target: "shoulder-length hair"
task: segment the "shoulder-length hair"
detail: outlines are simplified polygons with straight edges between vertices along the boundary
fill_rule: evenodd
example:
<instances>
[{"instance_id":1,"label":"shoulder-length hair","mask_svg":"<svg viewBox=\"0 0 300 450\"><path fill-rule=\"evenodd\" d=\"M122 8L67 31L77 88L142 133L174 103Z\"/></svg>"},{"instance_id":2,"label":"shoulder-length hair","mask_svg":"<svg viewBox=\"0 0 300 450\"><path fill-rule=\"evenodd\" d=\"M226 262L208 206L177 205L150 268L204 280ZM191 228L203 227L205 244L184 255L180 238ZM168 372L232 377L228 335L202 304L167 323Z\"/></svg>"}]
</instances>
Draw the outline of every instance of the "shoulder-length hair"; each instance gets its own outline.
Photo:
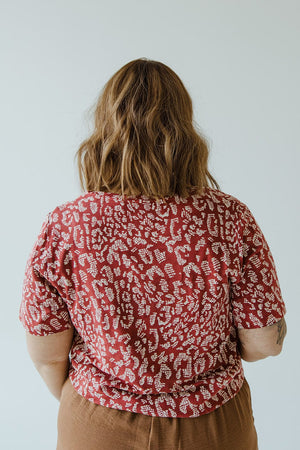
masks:
<instances>
[{"instance_id":1,"label":"shoulder-length hair","mask_svg":"<svg viewBox=\"0 0 300 450\"><path fill-rule=\"evenodd\" d=\"M191 194L201 194L206 186L210 185L220 189L217 182L209 172L207 167L209 151L206 139L198 130L193 118L192 100L183 83L175 72L161 62L141 58L129 62L116 72L105 84L95 105L94 118L94 129L90 137L83 141L76 153L81 187L85 190L111 192L126 196L144 195L156 199L177 195L185 197Z\"/></svg>"}]
</instances>

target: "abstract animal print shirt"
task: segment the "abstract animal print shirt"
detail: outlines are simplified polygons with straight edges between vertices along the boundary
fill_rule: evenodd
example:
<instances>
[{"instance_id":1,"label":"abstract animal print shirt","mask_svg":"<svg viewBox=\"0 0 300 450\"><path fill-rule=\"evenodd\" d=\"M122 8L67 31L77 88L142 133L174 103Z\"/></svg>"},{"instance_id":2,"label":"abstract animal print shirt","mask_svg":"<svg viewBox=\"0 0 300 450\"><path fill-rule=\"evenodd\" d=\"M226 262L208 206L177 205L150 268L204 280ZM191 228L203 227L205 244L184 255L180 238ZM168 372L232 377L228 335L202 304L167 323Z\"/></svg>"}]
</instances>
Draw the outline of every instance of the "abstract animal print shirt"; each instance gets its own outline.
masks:
<instances>
[{"instance_id":1,"label":"abstract animal print shirt","mask_svg":"<svg viewBox=\"0 0 300 450\"><path fill-rule=\"evenodd\" d=\"M281 319L286 312L272 255L263 233L249 208L238 199L219 190L207 187L202 195L165 197L165 203L142 195L123 199L121 195L109 192L86 192L72 201L64 203L48 213L26 264L19 318L26 330L33 335L44 336L74 327L74 337L69 356L70 361L69 378L76 391L91 402L112 408L161 417L196 417L211 412L233 398L241 388L244 378L243 366L237 346L237 328L258 328L273 324Z\"/></svg>"}]
</instances>

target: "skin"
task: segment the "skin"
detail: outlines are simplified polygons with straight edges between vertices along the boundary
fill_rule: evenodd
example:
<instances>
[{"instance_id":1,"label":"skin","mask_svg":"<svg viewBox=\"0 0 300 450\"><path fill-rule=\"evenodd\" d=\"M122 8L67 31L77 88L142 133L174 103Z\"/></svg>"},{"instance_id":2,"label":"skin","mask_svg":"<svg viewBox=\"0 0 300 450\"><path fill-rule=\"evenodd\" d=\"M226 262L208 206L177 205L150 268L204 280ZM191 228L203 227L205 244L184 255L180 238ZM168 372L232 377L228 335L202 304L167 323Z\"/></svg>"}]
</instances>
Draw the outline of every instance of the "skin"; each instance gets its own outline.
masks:
<instances>
[{"instance_id":1,"label":"skin","mask_svg":"<svg viewBox=\"0 0 300 450\"><path fill-rule=\"evenodd\" d=\"M54 333L47 336L37 336L26 332L26 337L28 352L36 368L46 384L48 388L57 400L60 400L63 385L68 377L70 363L69 362L69 353L72 345L74 332L74 327L73 327L59 333Z\"/></svg>"},{"instance_id":2,"label":"skin","mask_svg":"<svg viewBox=\"0 0 300 450\"><path fill-rule=\"evenodd\" d=\"M238 328L238 335L239 340L238 345L238 349L242 357L246 361L251 362L271 356L276 356L281 352L284 339L287 332L287 327L284 317L273 325L260 328L248 329Z\"/></svg>"}]
</instances>

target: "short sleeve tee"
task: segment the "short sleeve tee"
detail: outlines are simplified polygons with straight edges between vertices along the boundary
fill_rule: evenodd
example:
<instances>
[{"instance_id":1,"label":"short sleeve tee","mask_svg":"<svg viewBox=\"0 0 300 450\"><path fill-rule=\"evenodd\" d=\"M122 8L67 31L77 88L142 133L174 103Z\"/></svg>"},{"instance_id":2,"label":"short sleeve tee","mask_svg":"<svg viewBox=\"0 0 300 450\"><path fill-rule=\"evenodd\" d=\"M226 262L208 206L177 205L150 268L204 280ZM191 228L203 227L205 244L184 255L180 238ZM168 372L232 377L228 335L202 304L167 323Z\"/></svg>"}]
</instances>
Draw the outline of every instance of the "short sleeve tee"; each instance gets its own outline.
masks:
<instances>
[{"instance_id":1,"label":"short sleeve tee","mask_svg":"<svg viewBox=\"0 0 300 450\"><path fill-rule=\"evenodd\" d=\"M272 325L281 319L286 312L273 257L265 237L248 206L235 197L216 189L207 187L202 194L182 198L177 195L158 202L143 195L124 198L118 194L105 192L87 192L73 200L58 206L47 215L26 264L19 318L26 330L31 334L44 336L74 327L74 337L69 356L70 361L69 378L76 391L90 401L107 407L161 417L194 417L211 412L231 399L239 392L244 380L244 373L237 340L237 328L257 328Z\"/></svg>"},{"instance_id":2,"label":"short sleeve tee","mask_svg":"<svg viewBox=\"0 0 300 450\"><path fill-rule=\"evenodd\" d=\"M239 223L238 228L239 256L238 265L238 276L236 281L231 284L231 300L233 311L234 324L238 328L259 328L272 325L285 315L286 310L281 291L275 265L274 259L266 239L253 214L250 210L244 203L240 202L238 206Z\"/></svg>"},{"instance_id":3,"label":"short sleeve tee","mask_svg":"<svg viewBox=\"0 0 300 450\"><path fill-rule=\"evenodd\" d=\"M61 290L61 283L64 283L63 275L59 273L63 262L60 258L61 252L61 246L66 244L59 237L59 230L57 230L52 214L49 212L44 220L37 238L26 264L25 273L22 291L22 301L19 312L19 318L22 322L25 329L31 334L38 336L44 336L63 331L73 326L69 313L68 308Z\"/></svg>"}]
</instances>

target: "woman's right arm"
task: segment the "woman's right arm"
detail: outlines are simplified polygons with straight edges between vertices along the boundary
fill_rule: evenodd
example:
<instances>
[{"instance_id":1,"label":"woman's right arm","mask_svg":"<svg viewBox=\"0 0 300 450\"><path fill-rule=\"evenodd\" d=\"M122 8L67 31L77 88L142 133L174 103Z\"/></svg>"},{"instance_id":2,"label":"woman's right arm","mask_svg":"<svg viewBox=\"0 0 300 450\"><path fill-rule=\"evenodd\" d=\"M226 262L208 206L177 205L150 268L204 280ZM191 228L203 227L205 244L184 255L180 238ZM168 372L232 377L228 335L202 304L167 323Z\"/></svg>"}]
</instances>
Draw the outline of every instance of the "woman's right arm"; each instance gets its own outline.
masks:
<instances>
[{"instance_id":1,"label":"woman's right arm","mask_svg":"<svg viewBox=\"0 0 300 450\"><path fill-rule=\"evenodd\" d=\"M271 356L276 356L282 352L283 342L287 332L287 326L284 317L273 325L260 328L247 329L241 328L237 328L238 338L238 349L241 355L242 359L248 362L253 362Z\"/></svg>"}]
</instances>

